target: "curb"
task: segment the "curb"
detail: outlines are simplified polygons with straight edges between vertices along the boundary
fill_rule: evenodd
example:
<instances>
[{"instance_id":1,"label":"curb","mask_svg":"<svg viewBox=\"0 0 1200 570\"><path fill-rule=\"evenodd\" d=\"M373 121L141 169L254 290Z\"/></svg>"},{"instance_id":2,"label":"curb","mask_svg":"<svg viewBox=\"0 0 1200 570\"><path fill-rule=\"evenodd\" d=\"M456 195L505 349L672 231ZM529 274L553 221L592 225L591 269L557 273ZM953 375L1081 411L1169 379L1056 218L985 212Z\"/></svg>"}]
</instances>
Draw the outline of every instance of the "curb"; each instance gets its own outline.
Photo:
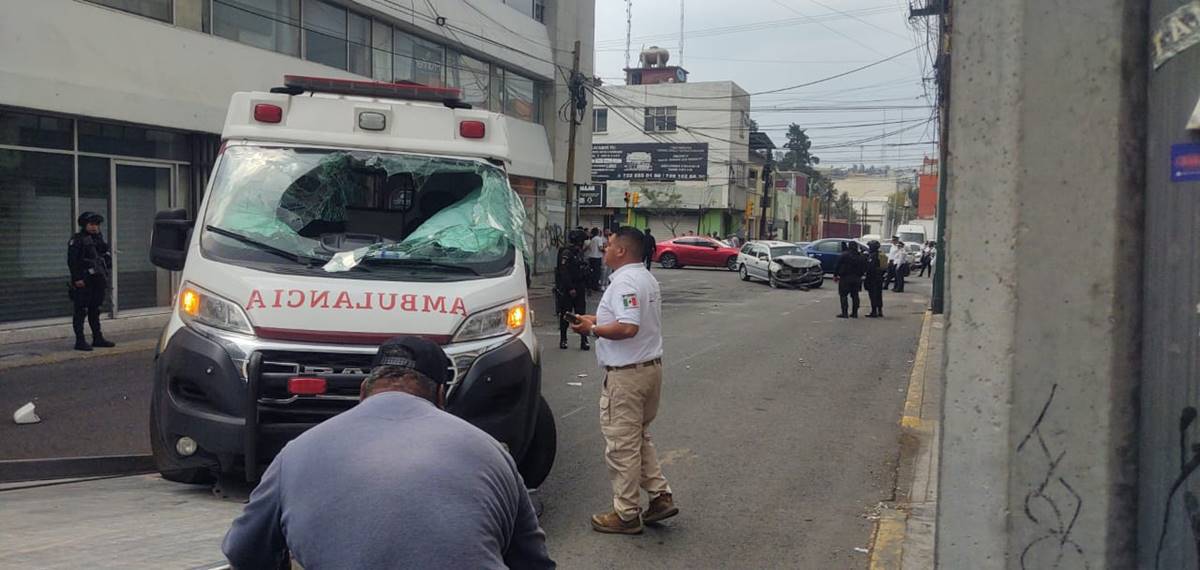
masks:
<instances>
[{"instance_id":1,"label":"curb","mask_svg":"<svg viewBox=\"0 0 1200 570\"><path fill-rule=\"evenodd\" d=\"M0 371L32 366L57 364L70 361L85 360L117 356L148 350L153 350L159 342L156 338L130 341L121 343L116 347L108 349L96 349L91 352L69 350L24 357L16 357L0 360Z\"/></svg>"},{"instance_id":2,"label":"curb","mask_svg":"<svg viewBox=\"0 0 1200 570\"><path fill-rule=\"evenodd\" d=\"M930 436L921 412L926 396L926 372L932 323L931 312L927 310L924 314L917 350L913 363L903 411L899 423L901 427L899 458L897 462L898 470L895 494L896 503L882 508L873 533L868 569L873 570L893 570L902 568L909 515L908 489L912 482L912 475L904 473L906 466L916 466L919 446L913 442Z\"/></svg>"}]
</instances>

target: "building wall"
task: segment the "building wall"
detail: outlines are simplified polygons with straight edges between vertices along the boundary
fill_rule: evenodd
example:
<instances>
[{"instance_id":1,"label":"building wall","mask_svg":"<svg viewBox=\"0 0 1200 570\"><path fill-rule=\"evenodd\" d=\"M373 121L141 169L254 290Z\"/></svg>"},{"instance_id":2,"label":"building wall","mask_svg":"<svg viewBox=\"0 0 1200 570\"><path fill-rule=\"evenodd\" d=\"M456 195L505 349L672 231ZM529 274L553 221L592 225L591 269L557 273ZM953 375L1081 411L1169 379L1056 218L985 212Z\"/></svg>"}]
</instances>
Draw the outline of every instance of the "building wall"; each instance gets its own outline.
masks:
<instances>
[{"instance_id":1,"label":"building wall","mask_svg":"<svg viewBox=\"0 0 1200 570\"><path fill-rule=\"evenodd\" d=\"M281 84L284 73L362 79L361 75L189 29L76 0L0 3L0 50L13 56L0 59L0 104L199 132L220 133L230 96L234 91L265 90ZM417 17L412 12L426 13L431 9L422 1L385 2L377 0L344 3L359 13L379 17L474 56L499 63L555 88L543 89L542 126L519 134L541 136L553 141L554 181L565 181L566 125L555 113L565 91L560 74L551 61L570 69L571 57L549 47L582 40L581 73L591 76L594 11L594 0L549 2L546 26L496 0L474 0L488 15L478 13L463 0L431 0L434 10L456 26L513 48L505 48ZM580 128L576 154L585 174L590 164L589 121ZM516 174L537 175L541 173L518 167Z\"/></svg>"},{"instance_id":2,"label":"building wall","mask_svg":"<svg viewBox=\"0 0 1200 570\"><path fill-rule=\"evenodd\" d=\"M743 208L746 183L746 170L749 160L749 129L742 126L742 111L749 111L749 98L744 90L729 81L622 86L603 86L603 92L612 95L601 95L596 102L597 108L608 108L608 130L604 133L594 133L593 143L597 144L675 142L675 143L708 143L708 181L679 181L666 183L679 193L686 207L708 206L726 209L732 207ZM677 106L677 131L646 133L643 129L643 108ZM608 207L623 207L623 193L628 190L661 187L663 183L651 183L614 180L609 182ZM741 97L705 100L679 99L675 97L732 97Z\"/></svg>"}]
</instances>

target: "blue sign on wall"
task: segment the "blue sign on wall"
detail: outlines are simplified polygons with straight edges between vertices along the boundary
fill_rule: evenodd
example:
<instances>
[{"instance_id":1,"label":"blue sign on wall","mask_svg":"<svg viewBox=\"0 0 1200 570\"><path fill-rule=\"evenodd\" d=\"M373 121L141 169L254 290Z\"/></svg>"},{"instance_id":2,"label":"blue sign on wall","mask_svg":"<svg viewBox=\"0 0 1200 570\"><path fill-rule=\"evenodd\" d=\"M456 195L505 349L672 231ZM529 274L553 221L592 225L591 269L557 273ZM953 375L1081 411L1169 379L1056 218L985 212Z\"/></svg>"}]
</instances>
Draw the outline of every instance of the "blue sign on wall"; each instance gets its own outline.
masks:
<instances>
[{"instance_id":1,"label":"blue sign on wall","mask_svg":"<svg viewBox=\"0 0 1200 570\"><path fill-rule=\"evenodd\" d=\"M1187 181L1200 181L1200 144L1186 143L1172 144L1171 151L1171 178L1172 182Z\"/></svg>"}]
</instances>

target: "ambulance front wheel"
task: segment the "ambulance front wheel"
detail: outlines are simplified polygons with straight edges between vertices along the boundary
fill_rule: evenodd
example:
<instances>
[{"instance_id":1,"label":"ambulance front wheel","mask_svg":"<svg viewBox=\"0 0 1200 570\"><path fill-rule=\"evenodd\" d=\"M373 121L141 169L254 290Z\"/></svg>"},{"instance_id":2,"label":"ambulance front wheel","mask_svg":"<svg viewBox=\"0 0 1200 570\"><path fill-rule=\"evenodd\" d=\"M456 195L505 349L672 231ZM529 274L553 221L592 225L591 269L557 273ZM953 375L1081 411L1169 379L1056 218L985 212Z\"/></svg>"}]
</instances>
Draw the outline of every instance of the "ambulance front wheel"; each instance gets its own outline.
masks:
<instances>
[{"instance_id":1,"label":"ambulance front wheel","mask_svg":"<svg viewBox=\"0 0 1200 570\"><path fill-rule=\"evenodd\" d=\"M534 433L525 454L518 467L527 488L534 489L539 487L547 478L555 460L557 443L557 434L554 416L550 407L543 397L539 396L538 415Z\"/></svg>"}]
</instances>

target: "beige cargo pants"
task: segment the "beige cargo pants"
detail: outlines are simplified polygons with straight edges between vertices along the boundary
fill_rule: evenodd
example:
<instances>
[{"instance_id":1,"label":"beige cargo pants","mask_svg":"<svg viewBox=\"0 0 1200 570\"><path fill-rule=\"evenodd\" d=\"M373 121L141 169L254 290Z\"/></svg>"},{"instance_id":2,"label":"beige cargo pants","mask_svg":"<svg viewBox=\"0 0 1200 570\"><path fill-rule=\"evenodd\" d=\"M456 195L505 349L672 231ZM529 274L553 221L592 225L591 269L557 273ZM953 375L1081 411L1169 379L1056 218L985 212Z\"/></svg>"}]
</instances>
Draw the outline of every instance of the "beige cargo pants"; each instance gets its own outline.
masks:
<instances>
[{"instance_id":1,"label":"beige cargo pants","mask_svg":"<svg viewBox=\"0 0 1200 570\"><path fill-rule=\"evenodd\" d=\"M613 508L625 520L632 520L641 513L639 488L647 491L651 498L671 490L658 462L655 447L646 428L657 417L662 381L662 364L658 363L639 367L608 371L600 397L600 413L601 427L606 443L605 456L613 491Z\"/></svg>"}]
</instances>

